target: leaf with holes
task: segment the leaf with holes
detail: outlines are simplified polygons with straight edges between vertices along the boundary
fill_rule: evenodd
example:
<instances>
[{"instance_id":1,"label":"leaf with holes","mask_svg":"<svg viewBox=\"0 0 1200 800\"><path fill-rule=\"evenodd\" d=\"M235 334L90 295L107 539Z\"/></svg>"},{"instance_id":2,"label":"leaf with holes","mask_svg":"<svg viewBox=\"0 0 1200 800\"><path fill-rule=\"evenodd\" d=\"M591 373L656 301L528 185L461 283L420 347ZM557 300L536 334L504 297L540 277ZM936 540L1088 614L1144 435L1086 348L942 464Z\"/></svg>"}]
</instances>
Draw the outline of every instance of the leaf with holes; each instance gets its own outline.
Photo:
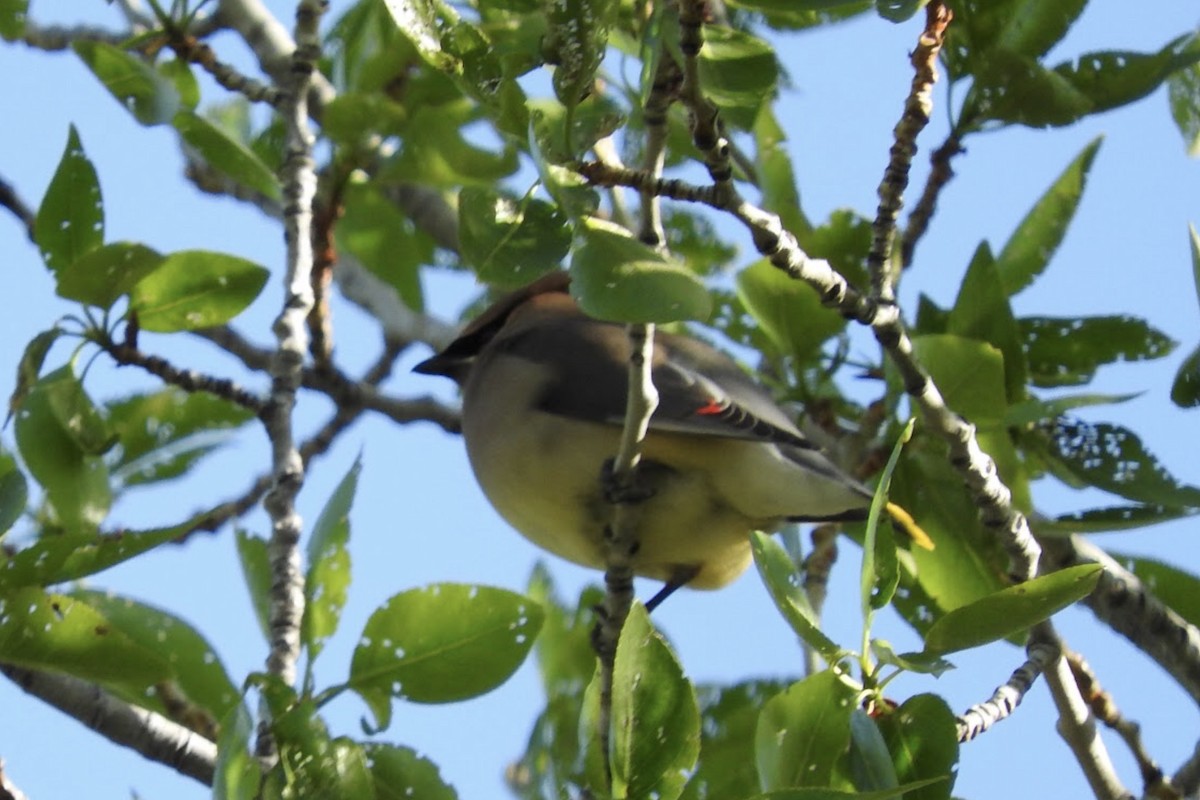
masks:
<instances>
[{"instance_id":1,"label":"leaf with holes","mask_svg":"<svg viewBox=\"0 0 1200 800\"><path fill-rule=\"evenodd\" d=\"M55 273L104 242L104 215L100 187L95 169L85 153L76 129L71 125L66 147L37 213L34 229L34 236L47 267Z\"/></svg>"},{"instance_id":2,"label":"leaf with holes","mask_svg":"<svg viewBox=\"0 0 1200 800\"><path fill-rule=\"evenodd\" d=\"M1097 316L1078 318L1029 317L1020 319L1019 323L1026 350L1030 381L1036 386L1049 387L1084 384L1090 381L1100 366L1119 361L1138 361L1156 359L1168 355L1176 345L1174 341L1142 319L1129 316Z\"/></svg>"},{"instance_id":3,"label":"leaf with holes","mask_svg":"<svg viewBox=\"0 0 1200 800\"><path fill-rule=\"evenodd\" d=\"M762 708L755 735L756 762L761 786L766 790L829 786L835 770L846 755L850 742L850 717L857 691L832 671L826 670L801 680L767 702Z\"/></svg>"},{"instance_id":4,"label":"leaf with holes","mask_svg":"<svg viewBox=\"0 0 1200 800\"><path fill-rule=\"evenodd\" d=\"M310 660L315 658L323 648L325 640L335 632L345 603L350 580L350 557L347 547L350 534L349 515L361 469L361 454L336 488L318 517L308 542L307 557L309 568L305 583L305 608L300 637L310 650Z\"/></svg>"},{"instance_id":5,"label":"leaf with holes","mask_svg":"<svg viewBox=\"0 0 1200 800\"><path fill-rule=\"evenodd\" d=\"M170 332L216 326L227 322L247 307L258 296L269 274L263 267L236 256L208 251L193 250L176 252L168 255L160 267L137 283L131 292L130 309L137 312L141 329L149 331Z\"/></svg>"},{"instance_id":6,"label":"leaf with holes","mask_svg":"<svg viewBox=\"0 0 1200 800\"><path fill-rule=\"evenodd\" d=\"M140 58L105 42L81 40L73 44L74 50L115 99L143 125L152 126L168 123L180 107L181 99L173 83Z\"/></svg>"}]
</instances>

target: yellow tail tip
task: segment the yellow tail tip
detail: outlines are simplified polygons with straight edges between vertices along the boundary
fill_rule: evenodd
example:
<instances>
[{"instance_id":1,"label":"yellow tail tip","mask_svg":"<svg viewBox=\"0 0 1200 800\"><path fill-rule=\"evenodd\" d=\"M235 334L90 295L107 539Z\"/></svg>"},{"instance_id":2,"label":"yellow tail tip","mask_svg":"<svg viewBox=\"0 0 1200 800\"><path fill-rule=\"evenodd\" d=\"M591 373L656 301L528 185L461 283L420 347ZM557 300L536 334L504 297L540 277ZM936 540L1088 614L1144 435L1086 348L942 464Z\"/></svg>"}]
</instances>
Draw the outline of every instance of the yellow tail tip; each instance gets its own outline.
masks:
<instances>
[{"instance_id":1,"label":"yellow tail tip","mask_svg":"<svg viewBox=\"0 0 1200 800\"><path fill-rule=\"evenodd\" d=\"M895 523L899 525L915 544L924 549L931 550L935 549L935 544L926 532L920 527L906 510L897 504L889 501L887 505L887 511Z\"/></svg>"}]
</instances>

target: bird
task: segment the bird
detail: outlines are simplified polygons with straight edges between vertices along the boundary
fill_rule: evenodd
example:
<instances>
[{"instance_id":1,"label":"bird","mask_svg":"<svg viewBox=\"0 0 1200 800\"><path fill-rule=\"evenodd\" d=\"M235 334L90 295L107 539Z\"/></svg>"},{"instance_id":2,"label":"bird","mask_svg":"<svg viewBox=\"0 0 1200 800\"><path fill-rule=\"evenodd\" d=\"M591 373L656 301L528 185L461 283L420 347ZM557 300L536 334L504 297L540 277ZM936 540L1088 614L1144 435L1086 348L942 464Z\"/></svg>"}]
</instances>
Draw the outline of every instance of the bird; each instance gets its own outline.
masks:
<instances>
[{"instance_id":1,"label":"bird","mask_svg":"<svg viewBox=\"0 0 1200 800\"><path fill-rule=\"evenodd\" d=\"M570 273L555 270L496 301L469 324L447 347L414 367L416 373L449 377L462 389L462 435L474 475L491 505L512 527L540 548L587 568L605 569L605 530L611 518L611 500L601 481L602 466L616 454L625 414L631 344L624 325L586 316L570 293ZM803 434L766 388L751 379L733 359L706 343L687 336L655 332L650 372L660 400L650 419L636 481L641 494L636 551L631 555L634 574L664 582L663 590L645 605L650 609L677 588L718 589L736 579L751 562L750 532L776 529L787 522L840 522L866 519L873 492L839 468Z\"/></svg>"}]
</instances>

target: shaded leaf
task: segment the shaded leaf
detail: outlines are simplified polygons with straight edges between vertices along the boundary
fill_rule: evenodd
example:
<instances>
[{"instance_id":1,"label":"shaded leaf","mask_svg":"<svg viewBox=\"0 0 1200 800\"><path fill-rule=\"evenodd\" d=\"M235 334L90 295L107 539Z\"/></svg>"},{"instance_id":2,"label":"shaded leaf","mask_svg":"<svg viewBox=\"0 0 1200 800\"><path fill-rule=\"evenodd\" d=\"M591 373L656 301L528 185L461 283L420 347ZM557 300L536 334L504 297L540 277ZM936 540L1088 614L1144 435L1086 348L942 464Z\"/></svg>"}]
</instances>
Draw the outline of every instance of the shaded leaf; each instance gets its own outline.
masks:
<instances>
[{"instance_id":1,"label":"shaded leaf","mask_svg":"<svg viewBox=\"0 0 1200 800\"><path fill-rule=\"evenodd\" d=\"M1152 558L1109 553L1113 558L1135 574L1156 597L1176 612L1192 625L1200 625L1200 577L1181 569L1177 566Z\"/></svg>"},{"instance_id":2,"label":"shaded leaf","mask_svg":"<svg viewBox=\"0 0 1200 800\"><path fill-rule=\"evenodd\" d=\"M854 709L850 718L850 738L849 761L850 774L855 787L860 790L892 789L899 785L895 768L885 741L874 719L861 709Z\"/></svg>"},{"instance_id":3,"label":"shaded leaf","mask_svg":"<svg viewBox=\"0 0 1200 800\"><path fill-rule=\"evenodd\" d=\"M151 126L168 123L180 108L180 98L174 84L141 59L115 46L100 41L76 40L73 45L74 50L115 99L143 125Z\"/></svg>"},{"instance_id":4,"label":"shaded leaf","mask_svg":"<svg viewBox=\"0 0 1200 800\"><path fill-rule=\"evenodd\" d=\"M309 539L307 551L308 571L305 581L305 607L300 636L310 651L309 660L315 659L323 648L325 640L335 632L345 603L350 582L350 557L347 547L350 533L349 515L361 469L361 454L336 488L319 515Z\"/></svg>"},{"instance_id":5,"label":"shaded leaf","mask_svg":"<svg viewBox=\"0 0 1200 800\"><path fill-rule=\"evenodd\" d=\"M1181 483L1165 469L1156 457L1147 450L1134 432L1122 426L1106 423L1092 423L1065 416L1038 429L1045 447L1044 455L1063 471L1083 484L1097 487L1134 501L1159 505L1200 507L1200 488Z\"/></svg>"},{"instance_id":6,"label":"shaded leaf","mask_svg":"<svg viewBox=\"0 0 1200 800\"><path fill-rule=\"evenodd\" d=\"M695 687L701 711L701 758L684 789L682 800L701 800L705 798L746 797L760 790L754 752L755 733L760 709L772 697L785 689L788 685L785 681L755 680L731 685L712 685Z\"/></svg>"},{"instance_id":7,"label":"shaded leaf","mask_svg":"<svg viewBox=\"0 0 1200 800\"><path fill-rule=\"evenodd\" d=\"M244 580L249 593L252 607L265 641L270 641L269 609L272 578L266 540L255 536L243 529L239 528L235 531L237 550Z\"/></svg>"},{"instance_id":8,"label":"shaded leaf","mask_svg":"<svg viewBox=\"0 0 1200 800\"><path fill-rule=\"evenodd\" d=\"M709 26L704 33L704 45L700 51L698 60L700 79L706 97L721 109L729 120L743 129L752 128L760 107L774 96L779 70L774 49L766 42L746 32L723 26Z\"/></svg>"},{"instance_id":9,"label":"shaded leaf","mask_svg":"<svg viewBox=\"0 0 1200 800\"><path fill-rule=\"evenodd\" d=\"M915 424L914 417L907 424L898 437L879 479L878 485L874 492L863 534L863 558L860 573L860 605L865 627L869 629L873 613L889 604L896 591L899 581L899 569L895 541L889 530L880 534L879 528L881 521L887 518L887 497L891 481L903 447L910 440ZM858 788L883 788L883 787L860 787Z\"/></svg>"},{"instance_id":10,"label":"shaded leaf","mask_svg":"<svg viewBox=\"0 0 1200 800\"><path fill-rule=\"evenodd\" d=\"M363 748L374 784L375 797L379 800L409 800L416 797L422 800L456 800L458 794L441 779L438 765L407 747L375 743L363 743Z\"/></svg>"},{"instance_id":11,"label":"shaded leaf","mask_svg":"<svg viewBox=\"0 0 1200 800\"><path fill-rule=\"evenodd\" d=\"M492 186L517 171L519 164L516 148L506 143L499 147L483 147L472 144L463 134L463 127L474 121L475 108L463 102L450 107L438 106L421 107L414 111L411 121L406 127L402 150L398 158L391 162L381 176L388 180L398 180L449 189L464 186Z\"/></svg>"},{"instance_id":12,"label":"shaded leaf","mask_svg":"<svg viewBox=\"0 0 1200 800\"><path fill-rule=\"evenodd\" d=\"M1078 318L1028 317L1018 320L1025 343L1031 383L1044 387L1084 384L1090 380L1099 366L1118 361L1139 361L1159 358L1171 353L1176 343L1144 320L1128 316L1098 316Z\"/></svg>"},{"instance_id":13,"label":"shaded leaf","mask_svg":"<svg viewBox=\"0 0 1200 800\"><path fill-rule=\"evenodd\" d=\"M1200 344L1181 363L1176 375L1171 390L1171 399L1177 405L1185 408L1200 405ZM1194 283L1198 300L1200 300L1200 235L1194 225L1189 224L1189 234Z\"/></svg>"},{"instance_id":14,"label":"shaded leaf","mask_svg":"<svg viewBox=\"0 0 1200 800\"><path fill-rule=\"evenodd\" d=\"M1168 80L1168 93L1171 112L1183 138L1187 154L1194 158L1200 156L1200 65L1194 64L1172 74Z\"/></svg>"},{"instance_id":15,"label":"shaded leaf","mask_svg":"<svg viewBox=\"0 0 1200 800\"><path fill-rule=\"evenodd\" d=\"M109 463L113 476L126 487L166 480L182 475L196 462L224 442L229 432L254 418L252 411L211 394L201 392L189 393L175 387L167 387L156 392L134 395L106 404L108 424L120 439L119 455Z\"/></svg>"},{"instance_id":16,"label":"shaded leaf","mask_svg":"<svg viewBox=\"0 0 1200 800\"><path fill-rule=\"evenodd\" d=\"M251 149L228 135L225 131L205 118L190 111L181 111L173 116L172 123L188 146L194 149L205 163L242 185L276 202L281 199L281 188L277 176Z\"/></svg>"},{"instance_id":17,"label":"shaded leaf","mask_svg":"<svg viewBox=\"0 0 1200 800\"><path fill-rule=\"evenodd\" d=\"M1081 533L1098 533L1129 530L1195 515L1199 513L1196 509L1149 504L1091 509L1085 511L1061 515L1052 520L1039 522L1037 528L1039 535L1066 536Z\"/></svg>"},{"instance_id":18,"label":"shaded leaf","mask_svg":"<svg viewBox=\"0 0 1200 800\"><path fill-rule=\"evenodd\" d=\"M6 533L24 512L28 501L28 489L26 480L12 456L0 450L0 538Z\"/></svg>"},{"instance_id":19,"label":"shaded leaf","mask_svg":"<svg viewBox=\"0 0 1200 800\"><path fill-rule=\"evenodd\" d=\"M946 321L946 333L989 343L1003 355L1006 397L1015 400L1024 397L1026 378L1025 355L1022 348L1022 341L999 270L986 243L982 243L976 251L962 282L955 303Z\"/></svg>"},{"instance_id":20,"label":"shaded leaf","mask_svg":"<svg viewBox=\"0 0 1200 800\"><path fill-rule=\"evenodd\" d=\"M739 273L736 279L737 295L745 307L781 354L793 357L803 363L817 354L826 340L845 329L847 322L838 312L823 306L817 292L805 282L792 279L765 259L760 259Z\"/></svg>"},{"instance_id":21,"label":"shaded leaf","mask_svg":"<svg viewBox=\"0 0 1200 800\"><path fill-rule=\"evenodd\" d=\"M1090 594L1095 587L1103 570L1100 565L1086 564L1067 568L999 591L948 612L933 624L925 634L925 650L934 653L947 653L979 646L1020 632L1048 618L1058 611Z\"/></svg>"},{"instance_id":22,"label":"shaded leaf","mask_svg":"<svg viewBox=\"0 0 1200 800\"><path fill-rule=\"evenodd\" d=\"M1140 396L1140 394L1081 394L1060 396L1049 399L1032 399L1010 406L1004 421L1006 426L1021 427L1048 420L1052 420L1074 409L1099 405L1118 404L1126 402Z\"/></svg>"},{"instance_id":23,"label":"shaded leaf","mask_svg":"<svg viewBox=\"0 0 1200 800\"><path fill-rule=\"evenodd\" d=\"M472 266L482 283L508 288L519 288L546 272L557 268L570 249L572 234L567 218L553 205L528 195L518 200L490 189L466 187L459 194L459 240L462 257Z\"/></svg>"},{"instance_id":24,"label":"shaded leaf","mask_svg":"<svg viewBox=\"0 0 1200 800\"><path fill-rule=\"evenodd\" d=\"M101 246L89 251L58 271L56 292L59 296L107 310L123 295L128 293L136 283L162 265L163 257L153 250L140 244L129 242L118 242Z\"/></svg>"},{"instance_id":25,"label":"shaded leaf","mask_svg":"<svg viewBox=\"0 0 1200 800\"><path fill-rule=\"evenodd\" d=\"M767 790L797 787L824 787L830 785L836 764L844 758L850 744L850 720L856 690L845 683L832 671L826 670L799 681L767 702L762 708L755 736L756 762L761 786Z\"/></svg>"},{"instance_id":26,"label":"shaded leaf","mask_svg":"<svg viewBox=\"0 0 1200 800\"><path fill-rule=\"evenodd\" d=\"M769 535L755 530L751 535L751 549L760 575L778 609L800 639L822 656L828 664L837 663L846 652L820 630L815 614L803 590L801 575L795 563L780 543Z\"/></svg>"},{"instance_id":27,"label":"shaded leaf","mask_svg":"<svg viewBox=\"0 0 1200 800\"><path fill-rule=\"evenodd\" d=\"M23 36L29 0L0 0L0 37L5 41L16 41Z\"/></svg>"},{"instance_id":28,"label":"shaded leaf","mask_svg":"<svg viewBox=\"0 0 1200 800\"><path fill-rule=\"evenodd\" d=\"M897 654L887 640L875 638L870 641L871 651L881 663L898 667L903 670L920 674L929 674L939 677L948 670L955 668L953 664L937 655L922 652Z\"/></svg>"},{"instance_id":29,"label":"shaded leaf","mask_svg":"<svg viewBox=\"0 0 1200 800\"><path fill-rule=\"evenodd\" d=\"M9 419L19 409L29 391L38 381L45 358L53 344L64 332L57 326L38 334L27 344L18 365L14 390L9 401Z\"/></svg>"},{"instance_id":30,"label":"shaded leaf","mask_svg":"<svg viewBox=\"0 0 1200 800\"><path fill-rule=\"evenodd\" d=\"M577 230L580 240L571 259L571 293L586 313L596 318L625 322L665 322L692 319L705 320L711 311L711 300L705 287L685 265L676 262L637 240L616 225L594 218L586 218Z\"/></svg>"},{"instance_id":31,"label":"shaded leaf","mask_svg":"<svg viewBox=\"0 0 1200 800\"><path fill-rule=\"evenodd\" d=\"M262 775L258 760L252 756L249 750L250 738L253 732L253 721L243 704L239 703L221 722L213 784L213 800L254 800L259 794Z\"/></svg>"},{"instance_id":32,"label":"shaded leaf","mask_svg":"<svg viewBox=\"0 0 1200 800\"><path fill-rule=\"evenodd\" d=\"M32 387L16 416L15 432L19 451L28 470L45 490L47 498L57 517L68 530L81 532L95 529L106 516L112 500L107 470L101 458L84 452L70 432L62 426L51 400L52 393L46 384L49 377Z\"/></svg>"},{"instance_id":33,"label":"shaded leaf","mask_svg":"<svg viewBox=\"0 0 1200 800\"><path fill-rule=\"evenodd\" d=\"M116 436L105 418L93 403L75 374L72 365L67 365L45 376L39 383L40 390L44 392L51 411L64 432L70 437L78 449L86 455L103 455L116 444Z\"/></svg>"},{"instance_id":34,"label":"shaded leaf","mask_svg":"<svg viewBox=\"0 0 1200 800\"><path fill-rule=\"evenodd\" d=\"M353 184L346 189L343 200L344 214L337 227L338 244L363 263L369 271L392 287L406 306L417 311L424 310L424 298L420 277L421 267L433 259L434 245L428 234L416 228L410 217L401 212L395 204L389 201L372 184Z\"/></svg>"},{"instance_id":35,"label":"shaded leaf","mask_svg":"<svg viewBox=\"0 0 1200 800\"><path fill-rule=\"evenodd\" d=\"M524 660L540 628L543 616L540 608L521 595L492 587L457 584L437 584L423 589L415 589L397 594L370 616L353 656L350 672L350 687L360 694L372 710L381 729L389 723L391 698L400 697L416 702L437 703L466 699L487 692L504 682Z\"/></svg>"},{"instance_id":36,"label":"shaded leaf","mask_svg":"<svg viewBox=\"0 0 1200 800\"><path fill-rule=\"evenodd\" d=\"M616 652L613 680L612 715L612 779L614 796L635 798L652 797L673 800L679 796L688 773L694 768L700 747L699 712L694 692L678 661L666 643L653 627L643 606L635 603L622 629Z\"/></svg>"},{"instance_id":37,"label":"shaded leaf","mask_svg":"<svg viewBox=\"0 0 1200 800\"><path fill-rule=\"evenodd\" d=\"M67 143L57 168L39 208L34 228L35 239L48 269L57 272L103 243L104 219L102 198L96 171L85 153L74 125L69 130Z\"/></svg>"},{"instance_id":38,"label":"shaded leaf","mask_svg":"<svg viewBox=\"0 0 1200 800\"><path fill-rule=\"evenodd\" d=\"M142 330L169 332L216 326L227 322L247 307L258 295L265 283L269 273L259 265L235 256L210 251L193 250L176 252L167 256L159 269L142 279L133 289L130 300L131 310L136 311Z\"/></svg>"},{"instance_id":39,"label":"shaded leaf","mask_svg":"<svg viewBox=\"0 0 1200 800\"><path fill-rule=\"evenodd\" d=\"M950 800L955 778L955 770L959 757L955 715L942 698L931 694L921 694L910 698L892 712L880 715L876 721L890 752L899 782L906 785L924 784L905 793L906 800Z\"/></svg>"},{"instance_id":40,"label":"shaded leaf","mask_svg":"<svg viewBox=\"0 0 1200 800\"><path fill-rule=\"evenodd\" d=\"M1043 271L1061 243L1077 209L1093 161L1103 138L1097 136L1071 162L1026 215L1011 236L996 260L996 269L1000 280L1009 295L1014 295L1032 283Z\"/></svg>"}]
</instances>

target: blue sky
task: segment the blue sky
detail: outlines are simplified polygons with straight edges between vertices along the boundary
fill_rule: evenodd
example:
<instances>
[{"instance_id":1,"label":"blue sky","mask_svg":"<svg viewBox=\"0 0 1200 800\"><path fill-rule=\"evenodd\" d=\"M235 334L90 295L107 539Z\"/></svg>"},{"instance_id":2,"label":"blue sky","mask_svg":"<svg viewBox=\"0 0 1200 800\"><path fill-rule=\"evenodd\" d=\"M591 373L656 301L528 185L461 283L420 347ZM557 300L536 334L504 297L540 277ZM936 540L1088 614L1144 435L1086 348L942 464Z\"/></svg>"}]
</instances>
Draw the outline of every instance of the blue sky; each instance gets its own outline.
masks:
<instances>
[{"instance_id":1,"label":"blue sky","mask_svg":"<svg viewBox=\"0 0 1200 800\"><path fill-rule=\"evenodd\" d=\"M1014 302L1018 315L1136 314L1180 342L1177 352L1156 363L1109 366L1096 378L1095 391L1144 393L1124 406L1090 410L1086 418L1128 424L1179 478L1200 484L1195 448L1200 418L1170 406L1167 393L1178 363L1200 336L1200 322L1187 248L1186 224L1200 221L1200 163L1187 158L1161 91L1133 106L1051 132L1013 129L971 138L900 298L910 306L920 290L947 305L979 240L1000 246L1047 185L1091 139L1105 136L1075 223L1047 274ZM360 451L365 467L351 521L354 582L340 631L317 664L318 684L341 680L361 626L371 611L397 591L438 581L475 582L521 590L540 554L507 527L487 505L470 475L460 441L425 424L403 427L373 419L358 424L311 471L299 507L309 523ZM140 240L160 250L202 248L230 251L278 270L285 256L279 227L232 201L197 195L180 178L182 161L171 131L138 127L73 56L0 46L0 173L35 207L61 155L69 123L75 123L103 184L108 240ZM781 105L806 211L817 221L844 206L869 214L911 73L906 60L919 29L917 20L898 26L870 16L831 31L787 37L780 45L796 87ZM35 800L72 796L201 798L204 788L107 742L2 682L0 700L8 724L0 728L0 753L9 776ZM166 549L97 577L92 583L162 606L193 622L212 642L236 680L262 665L266 652L242 585L229 529ZM529 663L506 686L479 700L447 706L398 705L387 739L410 745L433 758L464 799L503 797L502 768L520 753L541 700L537 673ZM752 571L720 593L681 592L654 615L696 683L798 673L799 650ZM1053 703L1040 682L1013 718L964 748L956 795L977 800L1015 796L1084 796L1087 785L1053 728ZM1085 654L1127 715L1142 724L1148 748L1169 773L1192 752L1199 727L1194 704L1151 663L1083 611L1070 610L1058 619L1067 642ZM162 524L241 492L267 461L262 436L250 429L185 482L131 497L113 509L113 521L134 528ZM1 319L0 377L11 376L25 342L71 308L57 299L39 258L11 217L2 218L0 234L10 300ZM1095 0L1051 61L1102 47L1150 51L1200 22L1193 3L1161 0L1135 13L1118 0ZM1023 659L1019 650L1000 644L956 656L958 669L942 677L898 680L895 695L936 691L958 712L986 698ZM1194 565L1200 552L1191 522L1102 538L1113 549ZM857 549L847 544L834 574L827 622L834 639L857 642ZM354 308L336 303L337 355L352 374L371 362L379 344L374 326ZM238 374L234 362L206 343L145 336L142 346L219 374ZM137 372L113 369L102 357L91 368L87 384L94 397L108 397L155 385ZM453 319L475 291L462 275L435 275L426 284L432 310ZM406 371L426 352L407 352L387 387L395 394L453 396L450 386ZM1100 494L1038 485L1034 494L1040 509L1058 512L1104 504ZM282 292L275 281L237 326L263 345ZM946 129L944 84L937 85L933 123L924 135L911 195L924 181L926 153L940 143ZM329 708L334 731L355 735L366 707L350 697ZM568 598L596 574L544 557ZM300 426L311 431L330 413L327 400L308 397L299 408ZM917 643L905 625L886 617L879 632L903 650ZM1126 784L1138 792L1137 773L1122 746L1111 736L1108 743ZM70 9L33 3L34 18L66 20ZM90 18L115 22L115 11L96 1L83 10ZM754 256L742 231L729 230L746 263ZM264 534L265 516L255 512L243 524ZM291 4L267 2L290 25ZM858 338L859 353L873 357L868 337ZM0 439L11 449L11 428Z\"/></svg>"}]
</instances>

